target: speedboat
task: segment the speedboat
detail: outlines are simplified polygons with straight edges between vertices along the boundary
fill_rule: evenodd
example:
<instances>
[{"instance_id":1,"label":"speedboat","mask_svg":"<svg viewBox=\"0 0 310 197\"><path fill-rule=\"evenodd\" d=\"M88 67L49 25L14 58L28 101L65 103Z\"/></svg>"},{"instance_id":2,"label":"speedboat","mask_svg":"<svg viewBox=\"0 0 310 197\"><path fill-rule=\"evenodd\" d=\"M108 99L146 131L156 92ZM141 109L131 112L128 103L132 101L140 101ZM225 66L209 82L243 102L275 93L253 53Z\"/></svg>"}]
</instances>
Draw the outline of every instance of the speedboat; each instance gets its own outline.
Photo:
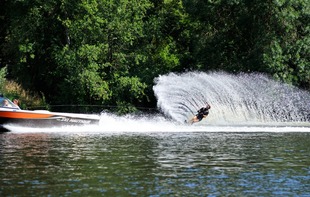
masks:
<instances>
[{"instance_id":1,"label":"speedboat","mask_svg":"<svg viewBox=\"0 0 310 197\"><path fill-rule=\"evenodd\" d=\"M88 114L67 113L59 112L52 112L45 110L22 110L10 100L4 97L0 97L0 128L2 131L6 130L4 126L9 124L12 125L29 127L44 128L57 126L76 125L88 125L99 124L100 119L100 115Z\"/></svg>"}]
</instances>

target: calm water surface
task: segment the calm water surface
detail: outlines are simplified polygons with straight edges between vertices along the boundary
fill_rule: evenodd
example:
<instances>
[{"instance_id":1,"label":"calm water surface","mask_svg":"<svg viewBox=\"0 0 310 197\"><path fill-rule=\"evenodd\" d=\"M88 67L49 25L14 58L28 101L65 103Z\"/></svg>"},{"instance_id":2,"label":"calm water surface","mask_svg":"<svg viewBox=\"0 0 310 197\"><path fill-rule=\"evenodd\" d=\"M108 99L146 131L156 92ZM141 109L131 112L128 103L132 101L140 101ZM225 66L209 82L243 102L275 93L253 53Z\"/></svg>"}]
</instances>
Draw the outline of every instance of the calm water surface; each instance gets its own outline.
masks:
<instances>
[{"instance_id":1,"label":"calm water surface","mask_svg":"<svg viewBox=\"0 0 310 197\"><path fill-rule=\"evenodd\" d=\"M310 196L310 133L304 132L285 133L273 132L148 132L107 133L103 132L88 132L82 133L74 132L50 132L16 133L12 132L0 134L0 196L226 196Z\"/></svg>"}]
</instances>

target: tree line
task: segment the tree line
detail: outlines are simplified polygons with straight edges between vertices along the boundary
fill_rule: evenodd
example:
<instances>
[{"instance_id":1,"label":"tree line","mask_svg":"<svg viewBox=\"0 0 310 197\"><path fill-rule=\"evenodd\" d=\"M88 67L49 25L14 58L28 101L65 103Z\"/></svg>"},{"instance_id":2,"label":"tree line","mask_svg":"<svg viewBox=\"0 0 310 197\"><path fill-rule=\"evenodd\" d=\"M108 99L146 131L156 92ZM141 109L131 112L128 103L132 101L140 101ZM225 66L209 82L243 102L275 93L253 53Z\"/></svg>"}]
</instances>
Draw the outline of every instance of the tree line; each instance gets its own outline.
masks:
<instances>
[{"instance_id":1,"label":"tree line","mask_svg":"<svg viewBox=\"0 0 310 197\"><path fill-rule=\"evenodd\" d=\"M232 73L245 72L259 72L266 73L277 79L310 91L310 66L309 61L310 53L309 0L211 0L207 1L191 0L47 0L2 0L0 8L0 42L1 46L0 57L0 67L8 69L6 78L16 82L26 89L43 94L47 103L60 104L112 105L122 112L134 111L138 107L155 107L156 100L152 91L153 81L158 75L170 72L203 71L214 71L219 70Z\"/></svg>"}]
</instances>

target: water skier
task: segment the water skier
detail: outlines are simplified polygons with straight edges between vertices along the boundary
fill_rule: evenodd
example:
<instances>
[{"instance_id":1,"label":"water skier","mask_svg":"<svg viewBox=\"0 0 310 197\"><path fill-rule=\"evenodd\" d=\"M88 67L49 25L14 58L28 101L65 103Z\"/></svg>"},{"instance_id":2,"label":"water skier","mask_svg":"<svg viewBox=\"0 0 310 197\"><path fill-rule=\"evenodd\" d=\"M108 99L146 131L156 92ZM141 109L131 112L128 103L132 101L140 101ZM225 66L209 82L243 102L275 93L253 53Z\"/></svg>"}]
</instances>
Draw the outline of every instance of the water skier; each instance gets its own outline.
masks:
<instances>
[{"instance_id":1,"label":"water skier","mask_svg":"<svg viewBox=\"0 0 310 197\"><path fill-rule=\"evenodd\" d=\"M202 119L207 117L209 113L209 109L212 107L207 103L207 105L206 106L201 108L198 110L196 115L190 120L190 124L197 123L195 122L200 122Z\"/></svg>"}]
</instances>

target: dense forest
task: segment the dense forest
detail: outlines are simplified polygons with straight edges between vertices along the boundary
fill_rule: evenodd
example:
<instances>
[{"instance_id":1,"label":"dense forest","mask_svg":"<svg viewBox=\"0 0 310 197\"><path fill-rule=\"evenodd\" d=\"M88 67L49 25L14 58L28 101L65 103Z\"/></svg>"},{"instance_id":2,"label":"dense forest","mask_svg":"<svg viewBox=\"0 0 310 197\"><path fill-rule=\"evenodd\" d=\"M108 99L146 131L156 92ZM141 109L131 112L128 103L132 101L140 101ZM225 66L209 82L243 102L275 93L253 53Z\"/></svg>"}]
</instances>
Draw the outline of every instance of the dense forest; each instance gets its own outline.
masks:
<instances>
[{"instance_id":1,"label":"dense forest","mask_svg":"<svg viewBox=\"0 0 310 197\"><path fill-rule=\"evenodd\" d=\"M24 88L40 95L50 104L81 104L111 106L117 106L118 111L127 112L132 111L140 107L156 107L156 100L152 91L153 81L157 76L171 72L201 71L205 72L218 70L231 73L246 72L258 72L265 73L277 79L310 91L310 4L308 0L163 0L1 0L0 13L0 67L6 70L5 77Z\"/></svg>"}]
</instances>

